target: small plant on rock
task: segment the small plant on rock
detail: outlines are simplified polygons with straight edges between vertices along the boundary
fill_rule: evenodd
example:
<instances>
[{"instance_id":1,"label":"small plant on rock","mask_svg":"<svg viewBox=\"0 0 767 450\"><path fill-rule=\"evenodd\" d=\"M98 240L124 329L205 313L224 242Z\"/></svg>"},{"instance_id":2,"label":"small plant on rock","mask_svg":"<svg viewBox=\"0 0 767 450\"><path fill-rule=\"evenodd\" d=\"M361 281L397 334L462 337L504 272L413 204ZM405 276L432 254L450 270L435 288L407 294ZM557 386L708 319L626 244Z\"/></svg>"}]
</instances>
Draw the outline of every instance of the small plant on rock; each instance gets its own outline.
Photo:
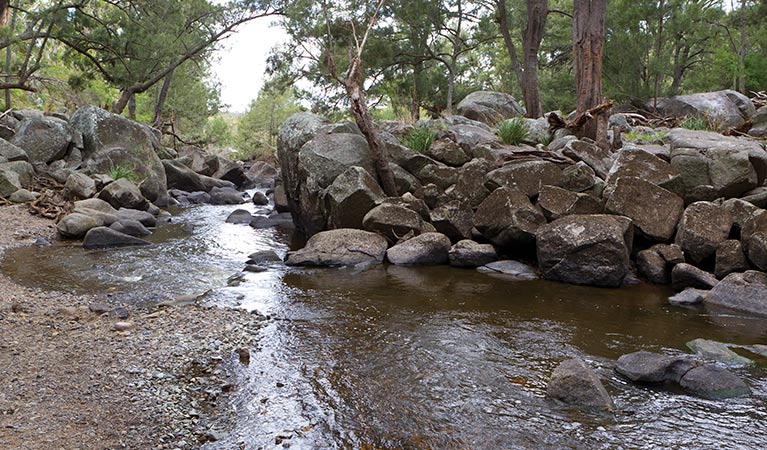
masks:
<instances>
[{"instance_id":1,"label":"small plant on rock","mask_svg":"<svg viewBox=\"0 0 767 450\"><path fill-rule=\"evenodd\" d=\"M415 152L423 154L429 150L436 137L434 132L430 128L423 126L412 128L412 130L403 138L403 144Z\"/></svg>"},{"instance_id":2,"label":"small plant on rock","mask_svg":"<svg viewBox=\"0 0 767 450\"><path fill-rule=\"evenodd\" d=\"M705 118L697 116L689 116L680 123L680 127L690 130L703 131L707 131L711 129L709 122Z\"/></svg>"},{"instance_id":3,"label":"small plant on rock","mask_svg":"<svg viewBox=\"0 0 767 450\"><path fill-rule=\"evenodd\" d=\"M529 133L528 129L523 118L517 117L512 119L503 121L499 126L498 133L503 143L511 145L519 145L528 137Z\"/></svg>"},{"instance_id":4,"label":"small plant on rock","mask_svg":"<svg viewBox=\"0 0 767 450\"><path fill-rule=\"evenodd\" d=\"M109 171L109 175L113 180L117 180L123 178L127 179L134 183L138 183L139 177L134 168L129 167L124 165L116 165Z\"/></svg>"}]
</instances>

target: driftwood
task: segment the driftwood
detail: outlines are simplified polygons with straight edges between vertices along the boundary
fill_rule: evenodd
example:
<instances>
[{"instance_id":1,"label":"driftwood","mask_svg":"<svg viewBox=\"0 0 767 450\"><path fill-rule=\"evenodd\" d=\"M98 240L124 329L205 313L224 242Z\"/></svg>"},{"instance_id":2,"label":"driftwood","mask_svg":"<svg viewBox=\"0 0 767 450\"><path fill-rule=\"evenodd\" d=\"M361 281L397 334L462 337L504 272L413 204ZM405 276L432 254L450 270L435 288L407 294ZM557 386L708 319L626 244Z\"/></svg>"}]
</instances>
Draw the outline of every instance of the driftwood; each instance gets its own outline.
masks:
<instances>
[{"instance_id":1,"label":"driftwood","mask_svg":"<svg viewBox=\"0 0 767 450\"><path fill-rule=\"evenodd\" d=\"M594 117L604 114L613 107L614 102L610 100L577 115L572 121L568 121L560 117L555 113L549 114L548 121L551 129L554 130L561 128L565 128L574 131L578 130L584 126L588 121L594 119Z\"/></svg>"},{"instance_id":2,"label":"driftwood","mask_svg":"<svg viewBox=\"0 0 767 450\"><path fill-rule=\"evenodd\" d=\"M31 214L54 220L57 224L72 208L72 203L63 197L63 185L50 178L44 177L35 177L35 190L40 192L40 196L29 204L28 209Z\"/></svg>"},{"instance_id":3,"label":"driftwood","mask_svg":"<svg viewBox=\"0 0 767 450\"><path fill-rule=\"evenodd\" d=\"M758 91L760 92L751 91L752 96L751 100L754 106L758 109L761 107L767 106L767 91Z\"/></svg>"},{"instance_id":4,"label":"driftwood","mask_svg":"<svg viewBox=\"0 0 767 450\"><path fill-rule=\"evenodd\" d=\"M732 127L721 134L728 136L747 136L749 131L753 125L752 119L747 120L741 125L737 127Z\"/></svg>"},{"instance_id":5,"label":"driftwood","mask_svg":"<svg viewBox=\"0 0 767 450\"><path fill-rule=\"evenodd\" d=\"M574 164L575 162L569 158L544 150L523 150L521 151L515 151L511 153L504 154L499 157L498 162L499 166L508 161L533 160L544 160L559 164L561 163L570 164Z\"/></svg>"}]
</instances>

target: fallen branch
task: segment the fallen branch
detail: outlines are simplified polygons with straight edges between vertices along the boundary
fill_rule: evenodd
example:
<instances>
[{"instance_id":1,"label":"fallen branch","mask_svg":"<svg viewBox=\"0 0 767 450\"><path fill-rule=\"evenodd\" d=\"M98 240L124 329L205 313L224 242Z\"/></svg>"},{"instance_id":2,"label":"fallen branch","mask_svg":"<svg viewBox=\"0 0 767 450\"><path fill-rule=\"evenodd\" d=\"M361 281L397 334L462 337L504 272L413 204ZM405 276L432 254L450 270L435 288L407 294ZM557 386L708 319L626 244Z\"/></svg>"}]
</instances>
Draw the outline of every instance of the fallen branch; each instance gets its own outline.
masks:
<instances>
[{"instance_id":1,"label":"fallen branch","mask_svg":"<svg viewBox=\"0 0 767 450\"><path fill-rule=\"evenodd\" d=\"M609 100L577 115L572 121L568 121L560 117L555 113L549 114L548 121L551 129L554 130L561 128L565 128L574 131L581 128L590 120L594 119L596 116L604 114L612 108L614 104L613 100Z\"/></svg>"}]
</instances>

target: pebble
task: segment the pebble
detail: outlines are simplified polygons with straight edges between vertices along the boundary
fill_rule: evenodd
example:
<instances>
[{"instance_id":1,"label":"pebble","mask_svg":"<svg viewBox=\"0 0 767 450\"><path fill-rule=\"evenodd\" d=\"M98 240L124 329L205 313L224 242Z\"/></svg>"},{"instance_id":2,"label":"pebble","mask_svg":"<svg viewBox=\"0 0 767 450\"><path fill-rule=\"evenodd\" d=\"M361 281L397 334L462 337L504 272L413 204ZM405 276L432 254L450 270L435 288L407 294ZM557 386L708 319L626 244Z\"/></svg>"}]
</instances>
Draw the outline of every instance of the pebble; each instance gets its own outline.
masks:
<instances>
[{"instance_id":1,"label":"pebble","mask_svg":"<svg viewBox=\"0 0 767 450\"><path fill-rule=\"evenodd\" d=\"M127 322L118 322L114 323L113 328L113 330L118 331L126 331L132 329L135 325L131 322L129 322L125 321Z\"/></svg>"}]
</instances>

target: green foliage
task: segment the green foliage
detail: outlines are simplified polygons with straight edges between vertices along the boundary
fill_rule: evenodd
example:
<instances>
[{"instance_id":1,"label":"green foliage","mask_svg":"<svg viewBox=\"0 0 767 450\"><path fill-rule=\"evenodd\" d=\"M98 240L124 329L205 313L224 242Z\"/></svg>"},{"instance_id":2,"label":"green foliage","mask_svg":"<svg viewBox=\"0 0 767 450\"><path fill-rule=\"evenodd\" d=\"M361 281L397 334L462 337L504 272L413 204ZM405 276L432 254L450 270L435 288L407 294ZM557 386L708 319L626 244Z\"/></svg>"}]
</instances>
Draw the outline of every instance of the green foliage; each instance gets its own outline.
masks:
<instances>
[{"instance_id":1,"label":"green foliage","mask_svg":"<svg viewBox=\"0 0 767 450\"><path fill-rule=\"evenodd\" d=\"M419 126L413 128L402 140L403 145L418 153L424 154L429 150L436 137L434 132L429 128L425 126Z\"/></svg>"},{"instance_id":2,"label":"green foliage","mask_svg":"<svg viewBox=\"0 0 767 450\"><path fill-rule=\"evenodd\" d=\"M233 144L232 126L221 114L208 118L204 131L204 141L210 146L217 148L221 148L229 146Z\"/></svg>"},{"instance_id":3,"label":"green foliage","mask_svg":"<svg viewBox=\"0 0 767 450\"><path fill-rule=\"evenodd\" d=\"M252 101L247 112L239 118L236 126L237 130L234 136L234 142L240 153L246 159L250 157L261 157L273 153L276 145L276 138L280 127L285 120L293 114L302 110L292 90L278 91L272 87L260 91L257 99Z\"/></svg>"},{"instance_id":4,"label":"green foliage","mask_svg":"<svg viewBox=\"0 0 767 450\"><path fill-rule=\"evenodd\" d=\"M624 138L629 142L647 143L648 144L661 142L665 139L668 134L668 131L654 131L650 132L642 131L636 131L632 130L623 134Z\"/></svg>"},{"instance_id":5,"label":"green foliage","mask_svg":"<svg viewBox=\"0 0 767 450\"><path fill-rule=\"evenodd\" d=\"M117 180L123 178L127 179L132 182L136 184L140 183L140 178L133 167L129 167L124 165L116 165L110 170L108 174L113 180Z\"/></svg>"},{"instance_id":6,"label":"green foliage","mask_svg":"<svg viewBox=\"0 0 767 450\"><path fill-rule=\"evenodd\" d=\"M686 129L690 130L703 131L708 131L713 130L709 121L705 118L697 116L689 116L681 122L679 126Z\"/></svg>"},{"instance_id":7,"label":"green foliage","mask_svg":"<svg viewBox=\"0 0 767 450\"><path fill-rule=\"evenodd\" d=\"M525 123L524 118L516 117L512 119L503 121L498 128L498 134L503 142L510 145L519 145L528 137L529 131Z\"/></svg>"}]
</instances>

